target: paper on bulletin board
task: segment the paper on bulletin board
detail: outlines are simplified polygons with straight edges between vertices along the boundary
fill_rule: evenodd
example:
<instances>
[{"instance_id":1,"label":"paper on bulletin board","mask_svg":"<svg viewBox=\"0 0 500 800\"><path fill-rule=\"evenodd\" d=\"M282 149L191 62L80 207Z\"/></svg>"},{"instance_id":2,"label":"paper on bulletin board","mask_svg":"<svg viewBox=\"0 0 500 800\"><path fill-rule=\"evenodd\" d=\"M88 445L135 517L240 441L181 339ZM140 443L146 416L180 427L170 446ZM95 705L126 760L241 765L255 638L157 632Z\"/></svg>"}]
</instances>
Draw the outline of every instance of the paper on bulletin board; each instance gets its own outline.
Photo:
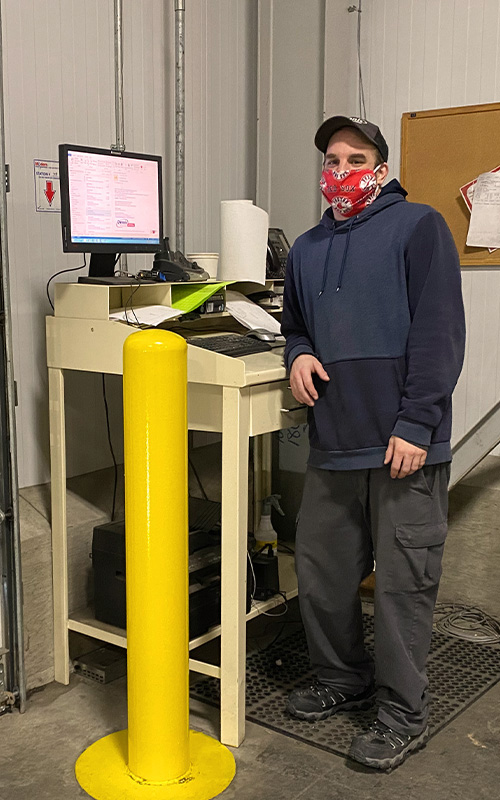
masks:
<instances>
[{"instance_id":1,"label":"paper on bulletin board","mask_svg":"<svg viewBox=\"0 0 500 800\"><path fill-rule=\"evenodd\" d=\"M172 285L171 289L172 293L172 306L185 312L189 312L194 310L200 306L214 294L233 281L224 281L224 282L197 284L191 285L184 283L176 285Z\"/></svg>"},{"instance_id":2,"label":"paper on bulletin board","mask_svg":"<svg viewBox=\"0 0 500 800\"><path fill-rule=\"evenodd\" d=\"M478 176L474 192L469 229L466 242L468 246L477 247L500 248L500 173L487 172Z\"/></svg>"},{"instance_id":3,"label":"paper on bulletin board","mask_svg":"<svg viewBox=\"0 0 500 800\"><path fill-rule=\"evenodd\" d=\"M460 192L470 213L472 210L472 205L474 196L474 192L477 181L477 178L460 187ZM495 173L500 171L500 165L490 171L491 173ZM490 253L495 252L496 248L488 248Z\"/></svg>"}]
</instances>

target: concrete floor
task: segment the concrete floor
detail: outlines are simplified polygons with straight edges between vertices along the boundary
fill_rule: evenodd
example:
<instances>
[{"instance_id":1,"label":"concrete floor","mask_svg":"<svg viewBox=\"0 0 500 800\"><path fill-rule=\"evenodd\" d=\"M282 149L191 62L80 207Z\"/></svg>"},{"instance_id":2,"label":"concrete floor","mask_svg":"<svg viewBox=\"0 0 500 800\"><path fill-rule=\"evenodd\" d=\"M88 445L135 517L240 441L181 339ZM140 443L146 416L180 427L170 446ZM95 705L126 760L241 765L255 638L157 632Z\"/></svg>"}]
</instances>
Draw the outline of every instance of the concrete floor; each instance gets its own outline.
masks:
<instances>
[{"instance_id":1,"label":"concrete floor","mask_svg":"<svg viewBox=\"0 0 500 800\"><path fill-rule=\"evenodd\" d=\"M244 743L234 751L238 771L232 784L221 797L254 800L348 800L391 800L403 797L407 800L426 800L430 797L448 800L471 798L478 800L497 797L500 781L500 685L497 685L432 739L424 750L413 756L391 775L378 774L340 758L250 723ZM79 754L91 743L102 736L126 726L126 695L124 679L103 686L73 676L68 688L51 683L31 696L26 714L13 713L0 718L2 741L0 760L0 800L71 800L88 797L74 779L74 764ZM450 494L450 528L439 601L476 605L500 619L500 597L498 577L500 572L500 542L498 521L500 516L500 459L490 457ZM193 700L191 706L191 727L218 737L218 711ZM281 623L260 619L249 625L249 645L261 646L278 631ZM292 619L297 612L296 606L289 611Z\"/></svg>"}]
</instances>

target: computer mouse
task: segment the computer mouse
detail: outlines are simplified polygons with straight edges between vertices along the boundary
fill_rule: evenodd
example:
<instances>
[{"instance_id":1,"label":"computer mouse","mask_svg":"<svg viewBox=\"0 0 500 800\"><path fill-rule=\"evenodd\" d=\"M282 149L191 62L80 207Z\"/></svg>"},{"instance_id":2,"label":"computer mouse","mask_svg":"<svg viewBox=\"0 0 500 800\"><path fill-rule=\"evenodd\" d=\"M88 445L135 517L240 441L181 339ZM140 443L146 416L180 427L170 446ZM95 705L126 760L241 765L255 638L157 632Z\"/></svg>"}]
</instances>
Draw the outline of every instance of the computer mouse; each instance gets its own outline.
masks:
<instances>
[{"instance_id":1,"label":"computer mouse","mask_svg":"<svg viewBox=\"0 0 500 800\"><path fill-rule=\"evenodd\" d=\"M276 334L270 331L266 330L262 328L258 328L249 331L246 336L251 338L255 338L261 341L268 342L275 342L276 338Z\"/></svg>"}]
</instances>

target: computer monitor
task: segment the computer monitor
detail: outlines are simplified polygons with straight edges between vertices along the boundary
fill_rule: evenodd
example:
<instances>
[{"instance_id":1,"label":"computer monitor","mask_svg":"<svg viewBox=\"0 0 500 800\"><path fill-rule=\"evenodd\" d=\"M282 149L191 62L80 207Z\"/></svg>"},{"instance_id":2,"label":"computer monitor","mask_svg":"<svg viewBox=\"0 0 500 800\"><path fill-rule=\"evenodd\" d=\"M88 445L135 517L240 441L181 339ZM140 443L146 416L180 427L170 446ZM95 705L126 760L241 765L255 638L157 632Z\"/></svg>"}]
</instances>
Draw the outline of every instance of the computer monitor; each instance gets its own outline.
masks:
<instances>
[{"instance_id":1,"label":"computer monitor","mask_svg":"<svg viewBox=\"0 0 500 800\"><path fill-rule=\"evenodd\" d=\"M59 159L61 198L61 215L63 251L71 253L83 252L92 254L89 275L113 276L116 254L154 252L161 249L163 233L162 184L161 156L109 150L78 145L60 144L59 149Z\"/></svg>"}]
</instances>

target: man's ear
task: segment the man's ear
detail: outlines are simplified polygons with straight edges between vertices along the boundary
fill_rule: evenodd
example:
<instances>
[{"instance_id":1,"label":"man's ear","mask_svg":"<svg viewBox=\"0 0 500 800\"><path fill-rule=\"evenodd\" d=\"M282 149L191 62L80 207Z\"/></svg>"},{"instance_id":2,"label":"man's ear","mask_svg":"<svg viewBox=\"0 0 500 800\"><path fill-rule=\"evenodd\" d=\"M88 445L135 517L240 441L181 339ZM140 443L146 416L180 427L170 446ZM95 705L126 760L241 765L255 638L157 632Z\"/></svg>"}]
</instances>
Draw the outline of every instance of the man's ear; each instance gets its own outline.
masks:
<instances>
[{"instance_id":1,"label":"man's ear","mask_svg":"<svg viewBox=\"0 0 500 800\"><path fill-rule=\"evenodd\" d=\"M375 174L376 174L377 183L380 187L382 185L389 172L388 164L385 162L379 166Z\"/></svg>"}]
</instances>

